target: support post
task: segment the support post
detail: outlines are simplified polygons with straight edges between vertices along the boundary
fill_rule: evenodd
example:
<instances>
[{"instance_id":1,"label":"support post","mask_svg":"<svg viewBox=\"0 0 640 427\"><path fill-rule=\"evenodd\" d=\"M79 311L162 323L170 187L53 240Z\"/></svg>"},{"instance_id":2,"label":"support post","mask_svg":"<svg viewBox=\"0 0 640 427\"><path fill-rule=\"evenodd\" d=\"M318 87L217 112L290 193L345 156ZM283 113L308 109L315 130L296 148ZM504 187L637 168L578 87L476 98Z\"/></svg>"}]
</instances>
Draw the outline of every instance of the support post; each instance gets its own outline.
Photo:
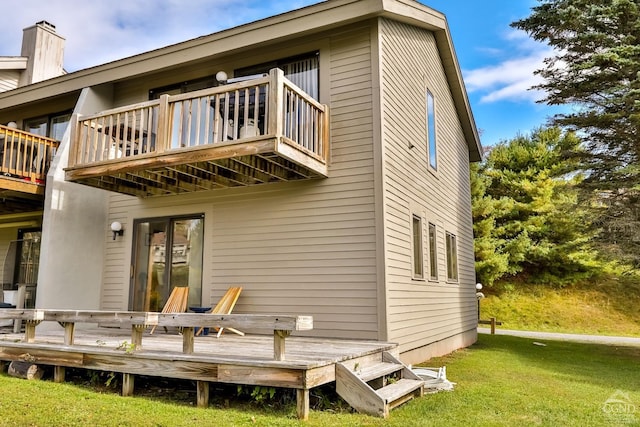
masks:
<instances>
[{"instance_id":1,"label":"support post","mask_svg":"<svg viewBox=\"0 0 640 427\"><path fill-rule=\"evenodd\" d=\"M65 381L65 377L66 371L65 367L61 366L55 366L54 369L54 382L57 383L61 383Z\"/></svg>"},{"instance_id":2,"label":"support post","mask_svg":"<svg viewBox=\"0 0 640 427\"><path fill-rule=\"evenodd\" d=\"M132 325L132 335L131 339L135 349L136 350L140 349L142 346L142 338L143 332L146 328L146 325Z\"/></svg>"},{"instance_id":3,"label":"support post","mask_svg":"<svg viewBox=\"0 0 640 427\"><path fill-rule=\"evenodd\" d=\"M28 343L33 343L35 340L35 332L36 326L42 321L38 320L27 320L25 323L25 341Z\"/></svg>"},{"instance_id":4,"label":"support post","mask_svg":"<svg viewBox=\"0 0 640 427\"><path fill-rule=\"evenodd\" d=\"M304 421L308 420L309 414L309 389L296 389L297 411L297 415L299 419Z\"/></svg>"},{"instance_id":5,"label":"support post","mask_svg":"<svg viewBox=\"0 0 640 427\"><path fill-rule=\"evenodd\" d=\"M134 378L135 378L133 374L125 373L123 373L122 388L122 396L132 396L134 391Z\"/></svg>"},{"instance_id":6,"label":"support post","mask_svg":"<svg viewBox=\"0 0 640 427\"><path fill-rule=\"evenodd\" d=\"M282 330L274 330L274 359L280 361L285 361L285 338L290 335L290 331Z\"/></svg>"},{"instance_id":7,"label":"support post","mask_svg":"<svg viewBox=\"0 0 640 427\"><path fill-rule=\"evenodd\" d=\"M494 335L495 335L496 327L496 319L495 317L491 317L490 320L491 334Z\"/></svg>"},{"instance_id":8,"label":"support post","mask_svg":"<svg viewBox=\"0 0 640 427\"><path fill-rule=\"evenodd\" d=\"M61 322L61 324L64 328L64 344L67 345L73 345L74 337L75 323L71 322Z\"/></svg>"},{"instance_id":9,"label":"support post","mask_svg":"<svg viewBox=\"0 0 640 427\"><path fill-rule=\"evenodd\" d=\"M270 70L269 94L268 129L266 133L275 134L276 138L282 138L284 131L284 126L283 122L284 114L284 72L279 69L275 68Z\"/></svg>"},{"instance_id":10,"label":"support post","mask_svg":"<svg viewBox=\"0 0 640 427\"><path fill-rule=\"evenodd\" d=\"M209 381L197 381L197 407L204 408L208 407L209 403Z\"/></svg>"},{"instance_id":11,"label":"support post","mask_svg":"<svg viewBox=\"0 0 640 427\"><path fill-rule=\"evenodd\" d=\"M169 95L164 94L159 97L158 116L158 127L157 131L155 153L161 153L167 150L170 145L169 126Z\"/></svg>"},{"instance_id":12,"label":"support post","mask_svg":"<svg viewBox=\"0 0 640 427\"><path fill-rule=\"evenodd\" d=\"M23 309L25 301L26 293L26 284L18 284L18 291L16 297L16 309ZM14 319L14 326L13 333L19 333L22 325L22 319Z\"/></svg>"},{"instance_id":13,"label":"support post","mask_svg":"<svg viewBox=\"0 0 640 427\"><path fill-rule=\"evenodd\" d=\"M183 338L183 353L188 354L192 354L194 350L194 327L184 327L182 332Z\"/></svg>"}]
</instances>

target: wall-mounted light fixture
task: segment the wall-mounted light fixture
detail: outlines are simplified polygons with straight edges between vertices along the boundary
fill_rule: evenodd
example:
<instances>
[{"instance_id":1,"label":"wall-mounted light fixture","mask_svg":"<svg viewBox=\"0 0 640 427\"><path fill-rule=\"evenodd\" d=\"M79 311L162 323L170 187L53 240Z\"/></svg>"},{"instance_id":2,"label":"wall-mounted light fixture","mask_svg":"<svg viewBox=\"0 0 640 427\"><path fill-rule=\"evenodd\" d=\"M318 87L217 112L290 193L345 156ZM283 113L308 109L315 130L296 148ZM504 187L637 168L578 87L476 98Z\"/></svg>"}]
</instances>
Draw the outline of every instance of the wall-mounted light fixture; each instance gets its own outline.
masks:
<instances>
[{"instance_id":1,"label":"wall-mounted light fixture","mask_svg":"<svg viewBox=\"0 0 640 427\"><path fill-rule=\"evenodd\" d=\"M227 73L224 71L220 71L216 73L216 80L221 84L226 84L228 79Z\"/></svg>"},{"instance_id":2,"label":"wall-mounted light fixture","mask_svg":"<svg viewBox=\"0 0 640 427\"><path fill-rule=\"evenodd\" d=\"M115 240L117 235L118 236L123 236L124 231L120 222L116 221L115 221L111 223L110 227L113 234L113 240Z\"/></svg>"}]
</instances>

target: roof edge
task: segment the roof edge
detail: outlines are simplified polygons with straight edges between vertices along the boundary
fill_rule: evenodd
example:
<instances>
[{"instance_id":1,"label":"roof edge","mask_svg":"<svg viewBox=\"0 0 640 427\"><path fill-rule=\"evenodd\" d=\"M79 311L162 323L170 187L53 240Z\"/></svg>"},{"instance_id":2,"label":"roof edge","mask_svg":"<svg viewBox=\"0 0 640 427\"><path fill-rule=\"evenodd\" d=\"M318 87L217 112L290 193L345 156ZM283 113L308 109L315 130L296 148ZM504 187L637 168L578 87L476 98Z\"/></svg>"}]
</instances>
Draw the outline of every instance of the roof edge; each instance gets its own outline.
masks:
<instances>
[{"instance_id":1,"label":"roof edge","mask_svg":"<svg viewBox=\"0 0 640 427\"><path fill-rule=\"evenodd\" d=\"M27 64L28 58L20 56L4 56L0 58L0 70L23 70L27 68Z\"/></svg>"}]
</instances>

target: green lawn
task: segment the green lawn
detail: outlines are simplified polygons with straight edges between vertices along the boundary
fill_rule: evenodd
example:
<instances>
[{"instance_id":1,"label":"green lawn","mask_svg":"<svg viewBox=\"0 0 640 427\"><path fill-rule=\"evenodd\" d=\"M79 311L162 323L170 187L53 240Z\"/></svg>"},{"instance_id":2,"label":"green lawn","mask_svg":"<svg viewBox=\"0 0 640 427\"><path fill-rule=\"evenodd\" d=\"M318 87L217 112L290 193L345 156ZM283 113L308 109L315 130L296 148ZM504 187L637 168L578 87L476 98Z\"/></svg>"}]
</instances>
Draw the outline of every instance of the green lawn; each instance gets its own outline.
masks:
<instances>
[{"instance_id":1,"label":"green lawn","mask_svg":"<svg viewBox=\"0 0 640 427\"><path fill-rule=\"evenodd\" d=\"M308 423L296 420L294 406L272 411L266 405L246 405L230 400L228 408L214 407L200 410L184 403L173 403L145 397L123 398L113 393L102 394L71 384L55 384L49 381L27 381L0 375L0 425L7 426L295 426L476 426L595 426L640 425L640 348L631 348L546 341L546 346L535 345L533 340L511 337L481 335L477 344L469 348L429 362L429 366L447 366L448 379L457 383L454 391L425 396L394 410L387 421L363 415L330 411L312 411ZM607 399L615 395L628 399L624 414L605 413Z\"/></svg>"}]
</instances>

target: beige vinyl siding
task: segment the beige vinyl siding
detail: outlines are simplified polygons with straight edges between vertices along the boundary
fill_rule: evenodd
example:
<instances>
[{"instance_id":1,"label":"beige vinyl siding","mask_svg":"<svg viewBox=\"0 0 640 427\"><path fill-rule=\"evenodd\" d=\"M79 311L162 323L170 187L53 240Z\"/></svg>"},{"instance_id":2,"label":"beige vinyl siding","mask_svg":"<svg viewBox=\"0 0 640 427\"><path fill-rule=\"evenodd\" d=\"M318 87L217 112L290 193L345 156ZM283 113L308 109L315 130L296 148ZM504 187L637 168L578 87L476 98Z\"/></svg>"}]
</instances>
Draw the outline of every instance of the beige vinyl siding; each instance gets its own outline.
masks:
<instances>
[{"instance_id":1,"label":"beige vinyl siding","mask_svg":"<svg viewBox=\"0 0 640 427\"><path fill-rule=\"evenodd\" d=\"M103 309L123 309L128 305L132 226L133 219L205 212L205 237L203 283L203 304L215 304L229 285L242 285L244 289L234 311L238 313L275 313L313 315L314 320L313 336L378 339L378 306L376 264L376 233L374 219L372 88L370 26L331 31L331 35L321 41L321 74L331 79L321 81L322 102L330 104L331 153L328 179L220 190L177 196L142 199L113 194L110 198L109 218L124 223L126 238L113 241L109 232L105 231L106 256L101 300ZM121 84L113 103L121 104L121 98L134 99L145 95L120 92L126 86ZM273 49L271 59L287 56ZM300 53L309 51L308 43Z\"/></svg>"},{"instance_id":2,"label":"beige vinyl siding","mask_svg":"<svg viewBox=\"0 0 640 427\"><path fill-rule=\"evenodd\" d=\"M11 70L0 70L0 92L3 92L17 88L19 83L20 73L19 71Z\"/></svg>"},{"instance_id":3,"label":"beige vinyl siding","mask_svg":"<svg viewBox=\"0 0 640 427\"><path fill-rule=\"evenodd\" d=\"M423 29L382 18L379 22L381 66L382 119L385 228L389 333L387 340L401 343L401 351L406 351L454 336L475 327L475 302L472 228L471 224L468 150L432 33ZM434 223L437 227L438 281L429 280L429 271L425 272L426 280L411 280L411 213L423 213L423 224ZM438 158L438 171L431 173L428 166L426 116L426 91L428 87L435 99ZM457 235L458 243L459 284L446 283L446 270L445 231ZM428 230L425 224L423 247L428 248ZM429 254L425 249L425 261Z\"/></svg>"}]
</instances>

